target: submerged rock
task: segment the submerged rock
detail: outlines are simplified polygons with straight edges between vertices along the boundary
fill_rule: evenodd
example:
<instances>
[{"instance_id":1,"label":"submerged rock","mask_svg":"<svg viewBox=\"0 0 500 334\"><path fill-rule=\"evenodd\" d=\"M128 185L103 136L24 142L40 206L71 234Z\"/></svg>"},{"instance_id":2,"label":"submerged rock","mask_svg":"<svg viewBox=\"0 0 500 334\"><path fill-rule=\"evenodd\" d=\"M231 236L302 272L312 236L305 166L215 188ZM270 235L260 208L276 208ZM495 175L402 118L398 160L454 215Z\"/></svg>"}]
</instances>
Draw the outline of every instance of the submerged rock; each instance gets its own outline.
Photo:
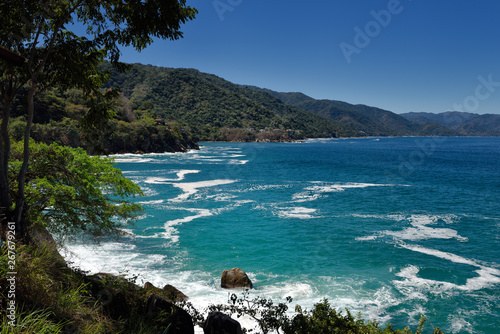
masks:
<instances>
[{"instance_id":1,"label":"submerged rock","mask_svg":"<svg viewBox=\"0 0 500 334\"><path fill-rule=\"evenodd\" d=\"M224 314L220 312L211 312L207 318L203 326L204 334L242 334L242 330L241 326L239 322Z\"/></svg>"},{"instance_id":2,"label":"submerged rock","mask_svg":"<svg viewBox=\"0 0 500 334\"><path fill-rule=\"evenodd\" d=\"M238 268L234 268L230 270L224 270L222 274L221 281L221 287L229 289L236 288L245 288L250 289L254 286L244 271Z\"/></svg>"}]
</instances>

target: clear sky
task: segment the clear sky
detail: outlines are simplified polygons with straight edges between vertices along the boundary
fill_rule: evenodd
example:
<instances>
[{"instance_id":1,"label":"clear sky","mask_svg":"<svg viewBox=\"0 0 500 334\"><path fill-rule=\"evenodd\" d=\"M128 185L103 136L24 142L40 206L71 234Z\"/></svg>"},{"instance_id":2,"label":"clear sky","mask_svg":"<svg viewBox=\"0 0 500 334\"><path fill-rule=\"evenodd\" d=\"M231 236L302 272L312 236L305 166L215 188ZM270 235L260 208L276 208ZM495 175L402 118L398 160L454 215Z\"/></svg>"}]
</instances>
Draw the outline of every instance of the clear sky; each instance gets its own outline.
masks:
<instances>
[{"instance_id":1,"label":"clear sky","mask_svg":"<svg viewBox=\"0 0 500 334\"><path fill-rule=\"evenodd\" d=\"M123 61L169 67L195 68L203 72L211 73L238 84L248 84L283 92L302 92L314 98L336 100L379 107L398 113L414 111L437 112L460 110L482 114L493 113L500 114L500 1L496 0L324 0L320 1L224 0L188 0L188 4L200 10L197 18L183 26L184 38L177 41L157 41L141 53L129 49L123 50Z\"/></svg>"}]
</instances>

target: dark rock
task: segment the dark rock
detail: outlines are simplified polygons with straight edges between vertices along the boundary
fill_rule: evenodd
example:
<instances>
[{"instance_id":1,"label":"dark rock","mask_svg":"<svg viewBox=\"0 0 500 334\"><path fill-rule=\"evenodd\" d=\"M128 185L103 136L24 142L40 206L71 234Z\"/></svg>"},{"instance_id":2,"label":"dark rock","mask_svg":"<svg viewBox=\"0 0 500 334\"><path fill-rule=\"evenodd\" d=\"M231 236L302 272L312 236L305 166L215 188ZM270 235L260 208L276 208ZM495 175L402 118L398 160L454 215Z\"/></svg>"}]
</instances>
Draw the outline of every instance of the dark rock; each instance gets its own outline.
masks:
<instances>
[{"instance_id":1,"label":"dark rock","mask_svg":"<svg viewBox=\"0 0 500 334\"><path fill-rule=\"evenodd\" d=\"M151 283L150 282L146 282L144 286L144 289L149 292L159 295L164 298L168 301L172 302L176 302L187 301L189 298L183 293L179 290L173 286L168 284L163 287L163 289L156 287Z\"/></svg>"},{"instance_id":2,"label":"dark rock","mask_svg":"<svg viewBox=\"0 0 500 334\"><path fill-rule=\"evenodd\" d=\"M153 293L147 300L147 311L149 316L164 315L165 317L161 319L165 329L169 327L168 333L183 334L194 334L194 325L191 316L186 311L163 298Z\"/></svg>"},{"instance_id":3,"label":"dark rock","mask_svg":"<svg viewBox=\"0 0 500 334\"><path fill-rule=\"evenodd\" d=\"M94 299L98 301L104 312L115 318L126 318L130 316L140 303L140 288L136 285L122 277L107 273L99 273L85 277L85 282L88 283L88 289Z\"/></svg>"},{"instance_id":4,"label":"dark rock","mask_svg":"<svg viewBox=\"0 0 500 334\"><path fill-rule=\"evenodd\" d=\"M173 286L168 284L163 287L163 291L166 293L167 297L168 298L173 301L186 301L189 299L186 295L176 288Z\"/></svg>"},{"instance_id":5,"label":"dark rock","mask_svg":"<svg viewBox=\"0 0 500 334\"><path fill-rule=\"evenodd\" d=\"M148 282L147 281L144 285L144 289L147 290L154 290L159 289L152 284L153 283Z\"/></svg>"},{"instance_id":6,"label":"dark rock","mask_svg":"<svg viewBox=\"0 0 500 334\"><path fill-rule=\"evenodd\" d=\"M239 322L220 312L213 312L209 314L203 326L204 334L242 334L242 330L241 326Z\"/></svg>"},{"instance_id":7,"label":"dark rock","mask_svg":"<svg viewBox=\"0 0 500 334\"><path fill-rule=\"evenodd\" d=\"M230 270L224 270L222 274L221 281L221 287L230 289L235 288L245 288L250 289L254 286L244 271L238 268L234 268Z\"/></svg>"}]
</instances>

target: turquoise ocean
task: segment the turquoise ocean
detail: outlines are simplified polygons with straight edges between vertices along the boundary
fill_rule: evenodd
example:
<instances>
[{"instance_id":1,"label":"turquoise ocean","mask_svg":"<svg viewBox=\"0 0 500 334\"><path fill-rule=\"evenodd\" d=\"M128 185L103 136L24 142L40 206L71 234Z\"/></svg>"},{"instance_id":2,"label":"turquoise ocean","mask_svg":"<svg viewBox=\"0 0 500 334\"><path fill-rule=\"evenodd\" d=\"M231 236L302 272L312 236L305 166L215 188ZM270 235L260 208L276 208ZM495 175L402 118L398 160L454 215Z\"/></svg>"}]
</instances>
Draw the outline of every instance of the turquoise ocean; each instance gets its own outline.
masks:
<instances>
[{"instance_id":1,"label":"turquoise ocean","mask_svg":"<svg viewBox=\"0 0 500 334\"><path fill-rule=\"evenodd\" d=\"M421 314L425 314L431 323L448 333L500 333L500 138L437 138L378 138L309 140L299 143L201 143L201 150L175 154L117 155L114 160L126 176L142 187L147 196L134 199L143 204L145 211L135 225L126 227L126 235L120 240L102 240L98 246L76 241L67 245L65 255L74 265L91 272L108 272L138 277L138 284L148 281L159 287L172 284L189 296L192 303L201 309L212 303L227 303L228 291L220 288L220 277L223 270L238 267L246 271L255 285L249 297L260 296L283 302L287 296L293 297L292 310L297 303L308 309L325 297L338 309L348 308L364 318L392 324L395 328L416 327Z\"/></svg>"}]
</instances>

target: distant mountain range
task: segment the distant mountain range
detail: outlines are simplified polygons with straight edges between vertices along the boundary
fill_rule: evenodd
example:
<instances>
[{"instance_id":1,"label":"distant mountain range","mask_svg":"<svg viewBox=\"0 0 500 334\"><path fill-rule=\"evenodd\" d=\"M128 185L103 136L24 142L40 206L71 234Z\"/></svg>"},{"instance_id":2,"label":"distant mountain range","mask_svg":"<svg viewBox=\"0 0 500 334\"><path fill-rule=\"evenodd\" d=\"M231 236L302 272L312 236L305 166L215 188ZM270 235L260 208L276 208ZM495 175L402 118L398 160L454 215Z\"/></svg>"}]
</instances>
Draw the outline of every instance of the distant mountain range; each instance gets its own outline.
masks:
<instances>
[{"instance_id":1,"label":"distant mountain range","mask_svg":"<svg viewBox=\"0 0 500 334\"><path fill-rule=\"evenodd\" d=\"M301 93L283 93L252 86L234 84L215 75L204 73L194 69L178 69L157 67L149 65L133 64L130 71L122 73L112 70L110 66L106 65L113 74L105 87L120 87L134 109L140 110L149 109L158 117L167 120L174 120L189 127L190 131L201 140L228 140L227 133L228 129L259 131L285 130L290 129L299 131L303 137L403 136L500 136L500 115L480 115L468 113L448 112L440 114L420 113L397 114L390 111L364 105L355 105L340 101L330 100L318 100ZM238 139L253 140L256 136L248 133Z\"/></svg>"},{"instance_id":2,"label":"distant mountain range","mask_svg":"<svg viewBox=\"0 0 500 334\"><path fill-rule=\"evenodd\" d=\"M409 120L402 116L389 111L374 107L370 107L365 105L355 105L340 101L330 100L317 100L301 93L281 93L268 90L263 90L287 103L296 107L337 121L356 130L358 135L367 136L429 136L433 135L446 136L456 135L455 132L444 126L432 122L426 123L420 123Z\"/></svg>"},{"instance_id":3,"label":"distant mountain range","mask_svg":"<svg viewBox=\"0 0 500 334\"><path fill-rule=\"evenodd\" d=\"M46 142L56 141L66 145L84 147L93 152L100 147L107 152L148 152L185 150L196 146L196 141L286 141L307 138L331 137L396 136L500 136L500 115L482 115L454 111L437 114L415 112L404 114L396 114L390 111L364 105L356 105L334 100L318 100L301 93L284 93L252 86L234 84L217 76L192 69L176 69L137 64L130 65L130 70L123 73L116 71L108 62L102 66L111 73L109 79L103 88L120 88L122 93L115 107L117 116L96 136L87 134L79 128L79 123L88 105L77 90L67 91L54 87L38 95L35 102L36 112L32 134L35 140ZM15 107L11 123L12 136L17 139L22 138L24 119L23 101L19 100Z\"/></svg>"},{"instance_id":4,"label":"distant mountain range","mask_svg":"<svg viewBox=\"0 0 500 334\"><path fill-rule=\"evenodd\" d=\"M457 132L458 135L469 136L500 136L500 115L492 114L487 114L481 115L472 113L453 111L450 111L437 114L420 112L413 112L400 115L411 121L420 124L427 124L432 123L437 124Z\"/></svg>"},{"instance_id":5,"label":"distant mountain range","mask_svg":"<svg viewBox=\"0 0 500 334\"><path fill-rule=\"evenodd\" d=\"M269 90L265 90L270 94L280 99L284 102L302 109L337 120L343 124L347 124L370 136L397 136L412 135L427 136L431 135L448 136L500 136L500 115L492 114L481 115L472 113L451 111L436 114L421 112L415 112L400 114L377 108L363 105L353 105L342 101L326 100L317 100L301 93L280 93Z\"/></svg>"}]
</instances>

